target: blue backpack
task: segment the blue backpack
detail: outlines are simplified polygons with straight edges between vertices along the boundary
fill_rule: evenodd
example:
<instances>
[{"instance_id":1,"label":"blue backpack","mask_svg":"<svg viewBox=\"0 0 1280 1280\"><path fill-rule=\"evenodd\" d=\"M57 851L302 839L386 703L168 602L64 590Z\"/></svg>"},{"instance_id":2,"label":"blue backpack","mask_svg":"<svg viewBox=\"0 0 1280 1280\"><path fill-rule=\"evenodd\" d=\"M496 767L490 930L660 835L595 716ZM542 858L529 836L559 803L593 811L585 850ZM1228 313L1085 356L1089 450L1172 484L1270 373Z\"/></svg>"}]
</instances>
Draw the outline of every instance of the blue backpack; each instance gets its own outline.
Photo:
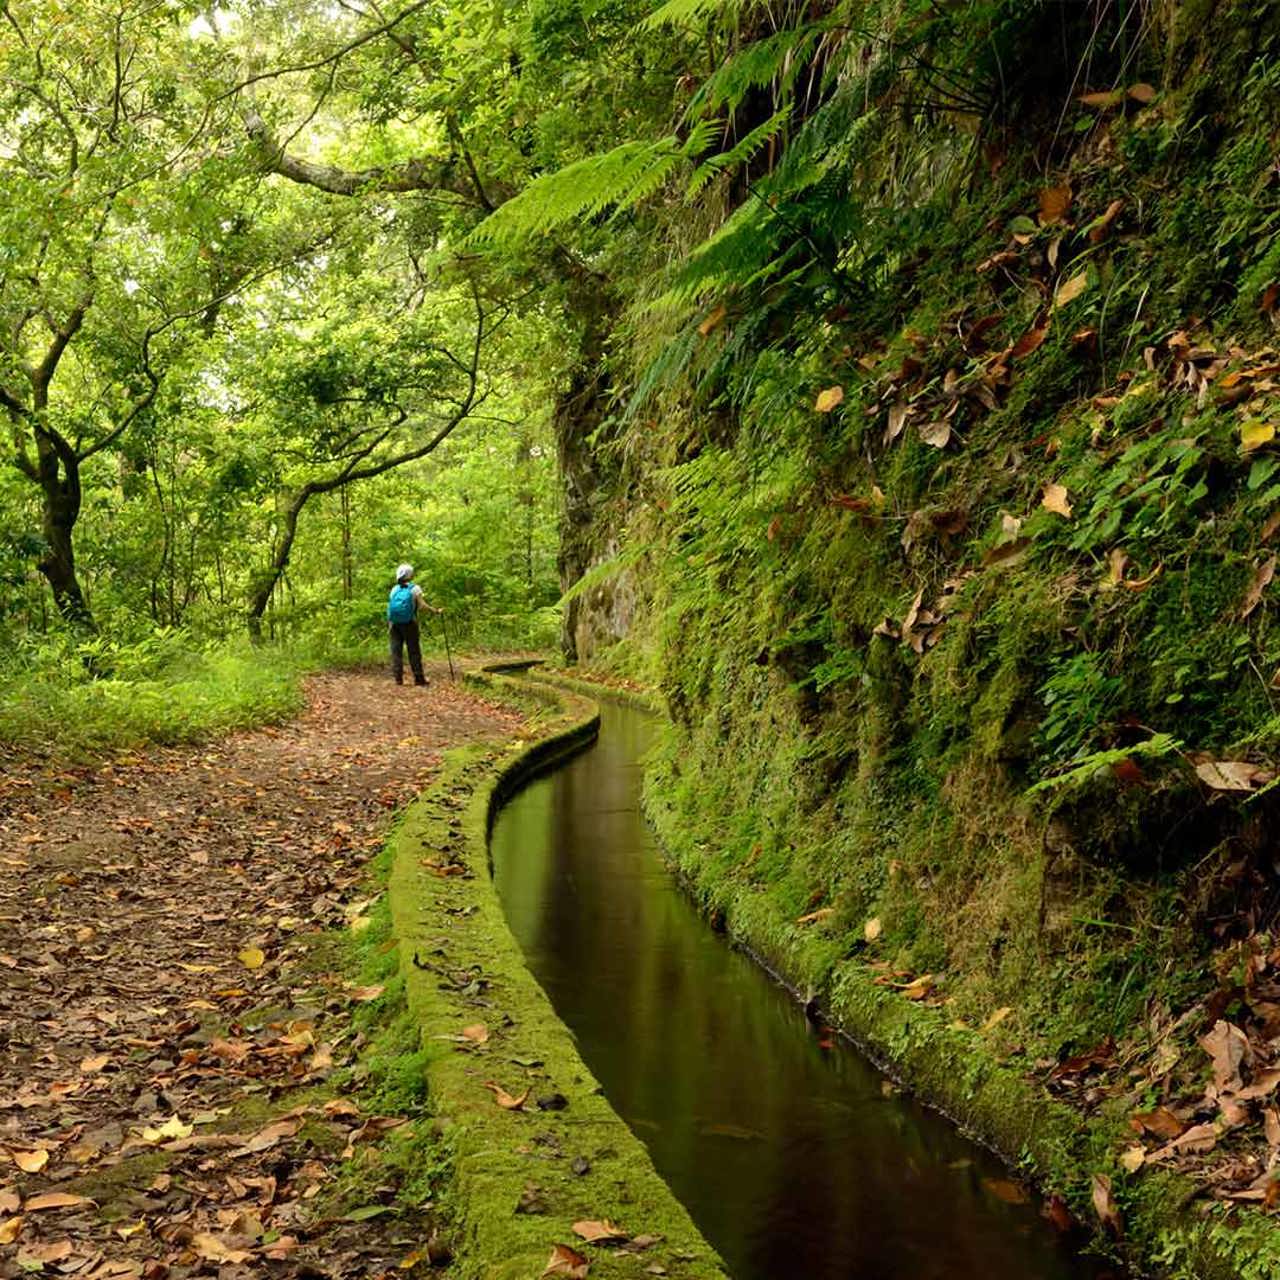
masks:
<instances>
[{"instance_id":1,"label":"blue backpack","mask_svg":"<svg viewBox=\"0 0 1280 1280\"><path fill-rule=\"evenodd\" d=\"M415 607L414 590L412 586L399 583L392 591L390 595L387 612L387 617L390 623L404 624L414 621Z\"/></svg>"}]
</instances>

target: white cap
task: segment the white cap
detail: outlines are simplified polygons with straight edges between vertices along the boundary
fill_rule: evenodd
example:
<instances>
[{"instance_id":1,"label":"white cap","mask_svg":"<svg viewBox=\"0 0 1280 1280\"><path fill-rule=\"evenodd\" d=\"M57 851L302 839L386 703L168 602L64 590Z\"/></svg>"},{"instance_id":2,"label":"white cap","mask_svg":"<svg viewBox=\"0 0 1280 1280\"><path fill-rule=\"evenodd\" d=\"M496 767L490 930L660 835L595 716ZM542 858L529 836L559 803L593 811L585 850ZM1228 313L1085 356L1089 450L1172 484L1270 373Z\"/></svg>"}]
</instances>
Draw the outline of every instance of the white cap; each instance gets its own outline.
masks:
<instances>
[{"instance_id":1,"label":"white cap","mask_svg":"<svg viewBox=\"0 0 1280 1280\"><path fill-rule=\"evenodd\" d=\"M397 582L403 582L409 579L413 576L413 565L406 563L401 563L396 570L396 578Z\"/></svg>"}]
</instances>

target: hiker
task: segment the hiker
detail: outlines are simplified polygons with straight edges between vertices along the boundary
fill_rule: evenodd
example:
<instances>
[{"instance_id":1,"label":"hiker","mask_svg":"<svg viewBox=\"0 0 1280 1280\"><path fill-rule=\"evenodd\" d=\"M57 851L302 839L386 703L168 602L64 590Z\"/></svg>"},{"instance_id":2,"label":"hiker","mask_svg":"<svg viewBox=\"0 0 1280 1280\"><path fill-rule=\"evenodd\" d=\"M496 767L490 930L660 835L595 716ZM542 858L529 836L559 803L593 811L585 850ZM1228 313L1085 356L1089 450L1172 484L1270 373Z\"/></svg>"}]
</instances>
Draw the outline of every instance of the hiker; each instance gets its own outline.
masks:
<instances>
[{"instance_id":1,"label":"hiker","mask_svg":"<svg viewBox=\"0 0 1280 1280\"><path fill-rule=\"evenodd\" d=\"M406 645L415 685L425 686L429 683L423 671L417 614L422 609L430 609L438 614L443 610L427 605L421 588L412 582L414 571L413 566L407 563L397 566L396 581L390 592L387 610L391 670L396 683L403 684L403 651Z\"/></svg>"}]
</instances>

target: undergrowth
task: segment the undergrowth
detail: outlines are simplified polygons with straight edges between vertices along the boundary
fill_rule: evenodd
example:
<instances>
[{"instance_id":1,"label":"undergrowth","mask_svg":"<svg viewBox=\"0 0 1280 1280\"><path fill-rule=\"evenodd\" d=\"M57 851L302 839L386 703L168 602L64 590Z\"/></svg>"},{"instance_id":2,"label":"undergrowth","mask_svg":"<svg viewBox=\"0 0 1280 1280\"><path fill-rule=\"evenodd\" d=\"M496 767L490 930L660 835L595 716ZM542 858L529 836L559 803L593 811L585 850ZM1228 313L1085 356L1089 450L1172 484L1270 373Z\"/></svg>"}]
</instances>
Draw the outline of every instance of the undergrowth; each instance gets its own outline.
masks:
<instances>
[{"instance_id":1,"label":"undergrowth","mask_svg":"<svg viewBox=\"0 0 1280 1280\"><path fill-rule=\"evenodd\" d=\"M20 752L76 761L149 743L173 744L203 740L227 731L285 720L303 707L302 676L325 667L371 660L369 649L338 649L315 641L291 646L251 646L248 642L203 646L181 631L166 631L136 642L112 642L99 636L81 639L62 634L31 641L13 650L0 668L0 742Z\"/></svg>"}]
</instances>

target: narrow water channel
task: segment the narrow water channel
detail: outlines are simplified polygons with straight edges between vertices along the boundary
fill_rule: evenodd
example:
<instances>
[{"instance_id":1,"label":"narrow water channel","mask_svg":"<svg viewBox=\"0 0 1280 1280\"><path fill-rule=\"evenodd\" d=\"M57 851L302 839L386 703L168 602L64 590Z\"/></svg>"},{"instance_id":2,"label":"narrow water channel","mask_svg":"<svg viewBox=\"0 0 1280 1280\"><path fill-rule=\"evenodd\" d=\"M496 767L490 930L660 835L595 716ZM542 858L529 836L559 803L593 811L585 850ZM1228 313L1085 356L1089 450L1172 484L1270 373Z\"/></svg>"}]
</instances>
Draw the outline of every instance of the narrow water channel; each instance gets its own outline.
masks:
<instances>
[{"instance_id":1,"label":"narrow water channel","mask_svg":"<svg viewBox=\"0 0 1280 1280\"><path fill-rule=\"evenodd\" d=\"M738 1280L1095 1280L1107 1272L1066 1250L1032 1204L1012 1204L1013 1187L1001 1165L936 1115L887 1090L878 1071L848 1046L824 1049L792 998L706 926L665 868L639 808L641 764L652 722L640 712L605 706L599 743L555 773L531 783L500 813L491 844L497 889L528 962L614 1106L649 1149L655 1165Z\"/></svg>"}]
</instances>

